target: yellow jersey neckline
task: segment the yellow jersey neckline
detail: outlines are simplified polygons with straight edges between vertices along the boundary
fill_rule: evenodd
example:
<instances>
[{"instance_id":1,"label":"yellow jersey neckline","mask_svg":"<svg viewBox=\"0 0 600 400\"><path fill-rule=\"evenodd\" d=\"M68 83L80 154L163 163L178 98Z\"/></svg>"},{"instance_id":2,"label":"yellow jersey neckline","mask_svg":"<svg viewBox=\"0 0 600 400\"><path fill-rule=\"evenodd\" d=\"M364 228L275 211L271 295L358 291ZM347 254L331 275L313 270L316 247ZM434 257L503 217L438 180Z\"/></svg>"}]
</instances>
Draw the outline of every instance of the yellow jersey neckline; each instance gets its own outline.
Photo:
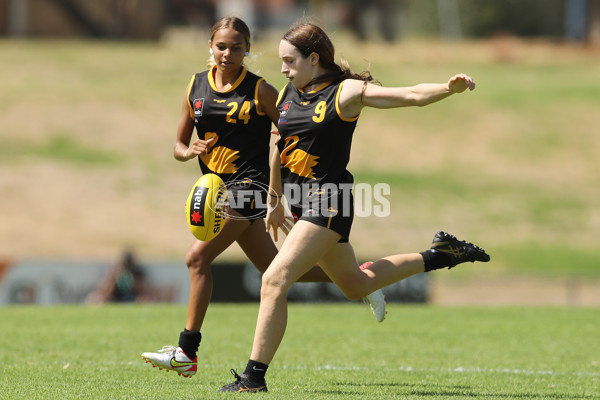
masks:
<instances>
[{"instance_id":1,"label":"yellow jersey neckline","mask_svg":"<svg viewBox=\"0 0 600 400\"><path fill-rule=\"evenodd\" d=\"M228 90L224 91L220 91L217 87L214 80L214 72L217 68L216 65L209 71L208 76L208 80L211 87L214 91L221 93L227 93L233 90L239 86L245 77L248 71L247 70L243 65L242 67L242 71L240 75L234 83Z\"/></svg>"},{"instance_id":2,"label":"yellow jersey neckline","mask_svg":"<svg viewBox=\"0 0 600 400\"><path fill-rule=\"evenodd\" d=\"M305 92L301 89L297 89L302 93L311 94L322 90L328 86L331 85L332 81L327 81L318 86L314 89L309 92Z\"/></svg>"}]
</instances>

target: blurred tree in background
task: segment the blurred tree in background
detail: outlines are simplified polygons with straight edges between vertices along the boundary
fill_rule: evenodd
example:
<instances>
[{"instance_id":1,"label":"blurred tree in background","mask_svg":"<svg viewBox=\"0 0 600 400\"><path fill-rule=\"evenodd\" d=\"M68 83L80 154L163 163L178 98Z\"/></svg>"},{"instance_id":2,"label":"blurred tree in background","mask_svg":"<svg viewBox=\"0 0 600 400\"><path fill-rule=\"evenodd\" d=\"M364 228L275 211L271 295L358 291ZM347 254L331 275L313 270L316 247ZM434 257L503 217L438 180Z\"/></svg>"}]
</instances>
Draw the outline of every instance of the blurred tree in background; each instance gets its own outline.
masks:
<instances>
[{"instance_id":1,"label":"blurred tree in background","mask_svg":"<svg viewBox=\"0 0 600 400\"><path fill-rule=\"evenodd\" d=\"M543 37L600 43L600 0L253 0L104 0L100 2L96 0L0 0L0 35L27 37L66 36L148 39L158 39L167 27L174 25L206 28L219 16L234 15L242 17L257 34L270 29L284 29L300 17L307 16L330 26L344 26L353 31L360 40L374 39L376 30L384 41L392 41L403 36L440 36L445 39L484 38L499 35L509 35L525 37Z\"/></svg>"}]
</instances>

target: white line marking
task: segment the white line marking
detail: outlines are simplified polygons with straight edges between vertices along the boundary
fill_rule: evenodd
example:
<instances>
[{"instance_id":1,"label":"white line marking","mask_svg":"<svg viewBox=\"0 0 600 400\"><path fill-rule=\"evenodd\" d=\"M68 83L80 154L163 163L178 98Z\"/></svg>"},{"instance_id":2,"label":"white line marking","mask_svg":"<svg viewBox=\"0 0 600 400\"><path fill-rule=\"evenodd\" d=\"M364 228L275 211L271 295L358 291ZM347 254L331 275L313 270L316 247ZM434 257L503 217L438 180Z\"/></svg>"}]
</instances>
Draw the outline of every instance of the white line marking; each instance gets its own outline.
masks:
<instances>
[{"instance_id":1,"label":"white line marking","mask_svg":"<svg viewBox=\"0 0 600 400\"><path fill-rule=\"evenodd\" d=\"M300 370L309 370L356 371L367 371L371 370L384 371L424 372L451 372L471 374L484 373L497 373L517 375L570 375L600 377L600 372L582 371L572 371L535 370L511 368L490 368L468 367L440 368L417 368L409 366L402 366L395 368L370 368L351 366L344 367L331 365L317 366L305 366L297 365L295 366L284 366L283 369Z\"/></svg>"}]
</instances>

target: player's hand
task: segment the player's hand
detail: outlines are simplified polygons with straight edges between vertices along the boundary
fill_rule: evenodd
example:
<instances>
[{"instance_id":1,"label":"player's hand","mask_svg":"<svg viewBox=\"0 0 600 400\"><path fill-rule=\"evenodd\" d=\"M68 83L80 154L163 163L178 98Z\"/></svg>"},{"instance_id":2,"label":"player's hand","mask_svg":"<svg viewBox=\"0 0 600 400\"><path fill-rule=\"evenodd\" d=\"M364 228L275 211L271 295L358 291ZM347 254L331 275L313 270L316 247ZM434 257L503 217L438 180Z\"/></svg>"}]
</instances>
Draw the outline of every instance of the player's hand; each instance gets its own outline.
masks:
<instances>
[{"instance_id":1,"label":"player's hand","mask_svg":"<svg viewBox=\"0 0 600 400\"><path fill-rule=\"evenodd\" d=\"M449 89L451 93L460 93L464 92L467 88L471 91L475 89L475 83L472 78L464 74L457 74L449 79L448 84Z\"/></svg>"},{"instance_id":2,"label":"player's hand","mask_svg":"<svg viewBox=\"0 0 600 400\"><path fill-rule=\"evenodd\" d=\"M207 140L197 139L193 142L190 145L186 151L184 156L188 160L197 156L202 156L206 155L211 148L215 138L211 138Z\"/></svg>"},{"instance_id":3,"label":"player's hand","mask_svg":"<svg viewBox=\"0 0 600 400\"><path fill-rule=\"evenodd\" d=\"M276 205L272 206L270 204L267 208L266 223L266 229L269 233L273 228L273 237L276 242L278 241L278 229L281 229L286 236L291 229L293 225L293 217L285 215L283 204L279 200Z\"/></svg>"},{"instance_id":4,"label":"player's hand","mask_svg":"<svg viewBox=\"0 0 600 400\"><path fill-rule=\"evenodd\" d=\"M273 144L277 145L281 137L279 131L275 129L276 130L271 130L271 134L275 137L274 138Z\"/></svg>"}]
</instances>

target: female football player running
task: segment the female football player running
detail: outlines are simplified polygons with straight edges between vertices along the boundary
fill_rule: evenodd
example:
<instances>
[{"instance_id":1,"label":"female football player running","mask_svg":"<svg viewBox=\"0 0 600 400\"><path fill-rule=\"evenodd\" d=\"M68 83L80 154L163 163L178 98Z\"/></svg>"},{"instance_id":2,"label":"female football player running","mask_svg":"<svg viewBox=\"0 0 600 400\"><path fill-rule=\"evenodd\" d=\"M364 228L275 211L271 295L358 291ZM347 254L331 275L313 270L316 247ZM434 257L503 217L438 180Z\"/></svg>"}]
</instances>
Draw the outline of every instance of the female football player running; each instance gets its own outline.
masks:
<instances>
[{"instance_id":1,"label":"female football player running","mask_svg":"<svg viewBox=\"0 0 600 400\"><path fill-rule=\"evenodd\" d=\"M213 284L210 264L235 241L259 270L264 273L278 251L266 228L264 221L266 209L257 206L266 203L269 174L269 153L272 122L278 122L279 113L276 107L277 91L262 78L248 71L243 64L244 57L250 52L250 31L240 18L226 17L215 23L210 34L209 46L212 59L208 70L194 75L186 89L173 157L182 162L197 158L203 173L214 173L221 177L228 188L231 205L226 222L221 233L210 241L195 240L187 252L186 259L190 277L190 291L186 327L180 334L178 346L165 346L158 353L148 352L141 354L144 360L161 369L177 371L181 375L189 377L197 372L197 353L202 336L200 332L211 297ZM385 316L385 300L380 290L365 297L379 321ZM317 266L298 279L299 281L331 282L325 273ZM191 141L194 127L199 137Z\"/></svg>"},{"instance_id":2,"label":"female football player running","mask_svg":"<svg viewBox=\"0 0 600 400\"><path fill-rule=\"evenodd\" d=\"M358 299L366 294L418 273L457 265L464 262L489 261L490 257L484 250L444 232L435 233L432 246L421 253L397 254L379 259L367 269L359 268L353 249L348 240L353 218L352 192L344 189L354 180L346 168L349 160L352 135L363 107L386 108L427 105L476 87L473 80L465 74L454 75L447 83L421 84L410 87L383 87L373 84L370 72L356 74L334 63L334 47L324 31L312 24L295 25L284 35L279 47L282 69L289 82L280 94L277 105L280 112L278 150L272 159L270 208L267 217L267 228L280 228L289 235L262 278L261 300L252 351L244 373L239 375L232 369L236 380L219 391L267 391L265 374L283 338L287 320L287 293L292 284L317 263L349 299ZM285 216L278 197L292 190L303 195L290 205L299 220L292 226Z\"/></svg>"}]
</instances>

